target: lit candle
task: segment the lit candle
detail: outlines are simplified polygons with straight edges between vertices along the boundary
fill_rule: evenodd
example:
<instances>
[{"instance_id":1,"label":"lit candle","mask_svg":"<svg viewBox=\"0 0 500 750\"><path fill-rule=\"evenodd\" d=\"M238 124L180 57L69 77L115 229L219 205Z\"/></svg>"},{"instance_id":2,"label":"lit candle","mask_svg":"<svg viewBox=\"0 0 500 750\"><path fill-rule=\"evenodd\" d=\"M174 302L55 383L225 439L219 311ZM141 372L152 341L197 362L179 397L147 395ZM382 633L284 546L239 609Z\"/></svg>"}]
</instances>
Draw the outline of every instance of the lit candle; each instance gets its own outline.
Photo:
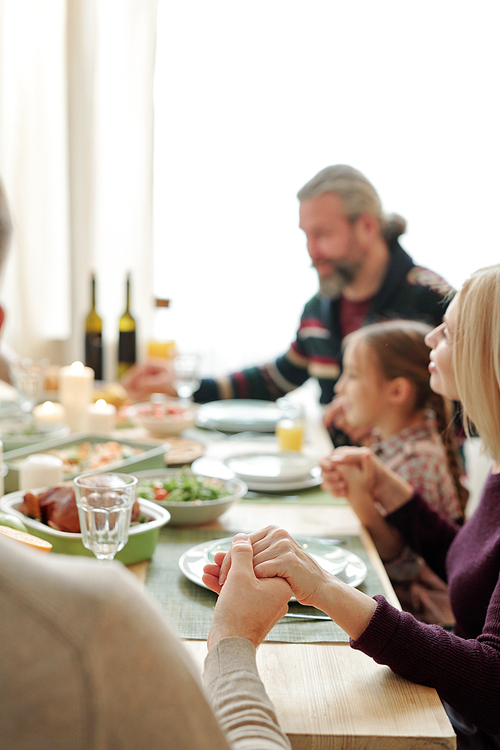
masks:
<instances>
[{"instance_id":1,"label":"lit candle","mask_svg":"<svg viewBox=\"0 0 500 750\"><path fill-rule=\"evenodd\" d=\"M116 415L117 411L115 406L107 403L104 399L98 399L95 404L88 406L88 428L90 432L109 432L115 429L116 423Z\"/></svg>"},{"instance_id":2,"label":"lit candle","mask_svg":"<svg viewBox=\"0 0 500 750\"><path fill-rule=\"evenodd\" d=\"M37 405L33 410L33 416L38 427L42 427L46 425L60 424L64 423L65 415L64 407L61 404L47 401L42 404Z\"/></svg>"},{"instance_id":3,"label":"lit candle","mask_svg":"<svg viewBox=\"0 0 500 750\"><path fill-rule=\"evenodd\" d=\"M61 459L56 456L48 454L32 454L22 461L19 467L19 490L30 490L50 486L62 482L63 478L63 463Z\"/></svg>"},{"instance_id":4,"label":"lit candle","mask_svg":"<svg viewBox=\"0 0 500 750\"><path fill-rule=\"evenodd\" d=\"M80 430L85 430L87 427L87 409L92 400L94 376L94 371L90 368L85 366L80 362L75 362L70 366L62 367L60 371L59 388L59 399L65 411L65 420L72 432Z\"/></svg>"}]
</instances>

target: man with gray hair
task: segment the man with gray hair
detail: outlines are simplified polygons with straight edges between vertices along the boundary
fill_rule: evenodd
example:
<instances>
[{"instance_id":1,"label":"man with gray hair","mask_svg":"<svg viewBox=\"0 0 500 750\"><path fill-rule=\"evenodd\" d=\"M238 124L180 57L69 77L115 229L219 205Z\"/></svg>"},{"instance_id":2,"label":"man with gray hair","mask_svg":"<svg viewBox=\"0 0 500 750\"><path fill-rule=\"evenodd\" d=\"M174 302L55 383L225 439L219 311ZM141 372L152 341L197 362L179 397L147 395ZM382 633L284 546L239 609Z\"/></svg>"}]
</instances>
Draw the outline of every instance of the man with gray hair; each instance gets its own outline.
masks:
<instances>
[{"instance_id":1,"label":"man with gray hair","mask_svg":"<svg viewBox=\"0 0 500 750\"><path fill-rule=\"evenodd\" d=\"M377 191L360 171L346 165L337 165L324 168L297 193L300 203L300 227L305 233L308 251L319 278L319 292L305 305L296 339L287 352L273 362L243 370L218 380L204 379L194 397L199 403L225 398L248 398L274 400L303 384L311 376L318 378L321 389L321 403L328 404L333 400L335 384L341 372L342 360L342 341L347 334L370 322L391 318L417 319L433 326L440 323L444 312L443 299L450 288L443 279L427 269L416 266L398 242L398 237L405 231L406 223L400 216L385 217ZM131 368L123 384L134 398L142 398L153 391L176 395L172 385L172 376L167 366L148 363ZM343 443L340 435L337 444Z\"/></svg>"}]
</instances>

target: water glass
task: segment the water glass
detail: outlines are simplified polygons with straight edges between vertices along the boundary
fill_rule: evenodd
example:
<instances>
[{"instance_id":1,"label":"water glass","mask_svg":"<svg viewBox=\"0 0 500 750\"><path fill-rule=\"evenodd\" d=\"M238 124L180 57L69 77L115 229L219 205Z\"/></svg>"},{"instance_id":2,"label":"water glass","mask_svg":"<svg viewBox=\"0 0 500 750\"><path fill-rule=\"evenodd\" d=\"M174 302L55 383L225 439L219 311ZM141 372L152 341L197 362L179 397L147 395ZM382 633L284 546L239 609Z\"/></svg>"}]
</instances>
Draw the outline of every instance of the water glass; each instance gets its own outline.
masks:
<instances>
[{"instance_id":1,"label":"water glass","mask_svg":"<svg viewBox=\"0 0 500 750\"><path fill-rule=\"evenodd\" d=\"M34 406L43 400L45 383L45 371L48 364L48 360L43 360L37 361L24 358L20 358L11 365L11 374L13 383L18 393L19 403L22 410L26 412L31 412Z\"/></svg>"},{"instance_id":2,"label":"water glass","mask_svg":"<svg viewBox=\"0 0 500 750\"><path fill-rule=\"evenodd\" d=\"M117 552L123 548L128 540L132 509L136 496L137 478L127 474L106 473L102 474L84 474L74 478L75 492L83 543L99 560L112 560Z\"/></svg>"},{"instance_id":3,"label":"water glass","mask_svg":"<svg viewBox=\"0 0 500 750\"><path fill-rule=\"evenodd\" d=\"M190 401L194 392L197 390L200 384L200 369L201 359L198 354L178 354L173 361L173 369L174 377L173 384L178 394L179 398Z\"/></svg>"}]
</instances>

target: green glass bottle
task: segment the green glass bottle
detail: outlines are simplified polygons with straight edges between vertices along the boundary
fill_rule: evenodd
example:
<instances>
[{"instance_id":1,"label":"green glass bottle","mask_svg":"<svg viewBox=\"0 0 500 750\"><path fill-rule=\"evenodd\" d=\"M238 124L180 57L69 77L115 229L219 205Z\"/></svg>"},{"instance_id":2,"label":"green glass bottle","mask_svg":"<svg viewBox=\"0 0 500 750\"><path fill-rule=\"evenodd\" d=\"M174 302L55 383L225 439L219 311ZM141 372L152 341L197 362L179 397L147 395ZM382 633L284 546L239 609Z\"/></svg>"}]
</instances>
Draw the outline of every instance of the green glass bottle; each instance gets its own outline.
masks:
<instances>
[{"instance_id":1,"label":"green glass bottle","mask_svg":"<svg viewBox=\"0 0 500 750\"><path fill-rule=\"evenodd\" d=\"M91 275L91 289L92 307L86 318L85 325L85 365L93 369L95 374L95 380L103 380L103 357L102 334L102 321L96 310L96 285L95 274Z\"/></svg>"},{"instance_id":2,"label":"green glass bottle","mask_svg":"<svg viewBox=\"0 0 500 750\"><path fill-rule=\"evenodd\" d=\"M118 379L120 379L125 373L136 361L136 322L130 311L130 274L128 274L126 284L126 309L119 321L118 365L117 372Z\"/></svg>"}]
</instances>

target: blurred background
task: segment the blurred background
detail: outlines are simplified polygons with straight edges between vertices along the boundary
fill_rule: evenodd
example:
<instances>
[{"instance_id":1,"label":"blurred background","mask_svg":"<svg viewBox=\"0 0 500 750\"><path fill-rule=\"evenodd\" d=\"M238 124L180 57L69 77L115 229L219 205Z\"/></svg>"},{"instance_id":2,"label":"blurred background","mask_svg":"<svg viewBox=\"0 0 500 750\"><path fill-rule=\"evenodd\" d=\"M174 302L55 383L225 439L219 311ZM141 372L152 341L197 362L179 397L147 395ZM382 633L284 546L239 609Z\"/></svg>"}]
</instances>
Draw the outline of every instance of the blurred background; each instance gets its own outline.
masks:
<instances>
[{"instance_id":1,"label":"blurred background","mask_svg":"<svg viewBox=\"0 0 500 750\"><path fill-rule=\"evenodd\" d=\"M169 298L168 325L180 349L202 352L204 374L218 374L283 354L293 338L304 303L316 292L317 283L298 224L297 190L325 165L345 162L361 170L379 191L385 211L404 215L409 229L400 242L413 257L458 287L473 269L500 260L497 222L500 193L500 115L496 100L500 52L496 40L500 10L495 0L404 3L393 1L256 0L252 2L139 0L0 0L0 167L15 222L15 240L2 285L2 298L9 313L3 338L20 353L62 364L83 357L84 323L90 307L90 273L94 271L106 353L106 379L114 378L119 318L125 306L125 276L131 272L131 309L136 319L140 353L152 332L154 297Z\"/></svg>"}]
</instances>

